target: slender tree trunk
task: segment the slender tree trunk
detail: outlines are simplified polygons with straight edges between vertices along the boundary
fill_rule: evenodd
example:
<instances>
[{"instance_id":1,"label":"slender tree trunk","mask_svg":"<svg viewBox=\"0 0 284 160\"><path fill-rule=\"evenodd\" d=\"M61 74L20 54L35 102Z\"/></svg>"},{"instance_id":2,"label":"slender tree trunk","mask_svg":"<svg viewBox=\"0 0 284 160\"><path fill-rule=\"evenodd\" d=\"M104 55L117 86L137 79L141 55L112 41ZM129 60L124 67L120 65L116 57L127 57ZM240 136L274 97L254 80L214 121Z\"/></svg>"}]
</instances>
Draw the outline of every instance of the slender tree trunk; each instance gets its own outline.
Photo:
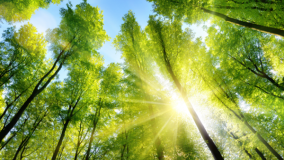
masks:
<instances>
[{"instance_id":1,"label":"slender tree trunk","mask_svg":"<svg viewBox=\"0 0 284 160\"><path fill-rule=\"evenodd\" d=\"M270 144L258 133L257 132L245 119L244 121L244 117L241 113L241 115L238 115L235 111L230 108L222 101L220 101L222 100L218 97L217 96L214 92L214 94L221 103L235 115L239 120L243 121L245 125L249 128L249 130L255 134L257 134L258 139L268 148L268 150L280 160L284 160L283 159L280 155L281 154L278 154L276 150L272 148Z\"/></svg>"},{"instance_id":2,"label":"slender tree trunk","mask_svg":"<svg viewBox=\"0 0 284 160\"><path fill-rule=\"evenodd\" d=\"M22 148L26 147L31 137L34 133L36 129L42 121L45 116L47 115L47 111L46 111L43 116L39 118L39 117L34 121L32 131L26 136L25 137L22 141L17 150L13 159L14 160L16 160L18 155L22 149Z\"/></svg>"},{"instance_id":3,"label":"slender tree trunk","mask_svg":"<svg viewBox=\"0 0 284 160\"><path fill-rule=\"evenodd\" d=\"M23 147L25 148L23 148L21 153L20 156L20 160L24 159L23 158L23 154L26 149L26 146Z\"/></svg>"},{"instance_id":4,"label":"slender tree trunk","mask_svg":"<svg viewBox=\"0 0 284 160\"><path fill-rule=\"evenodd\" d=\"M244 115L240 112L240 115L238 114L224 103L215 93L211 87L212 94L213 93L218 100L228 109L240 120L244 122L244 123L249 129L250 130L255 134L257 134L258 139L267 147L270 152L280 160L284 160L283 159L277 151L273 148L271 146L262 136L258 133L257 132L245 119ZM228 98L239 108L235 101L231 99L229 95L225 92L223 88L222 89L220 85L219 86L220 88L227 97ZM210 87L208 83L204 77L199 73L199 74L209 87ZM218 82L214 79L216 83Z\"/></svg>"},{"instance_id":5,"label":"slender tree trunk","mask_svg":"<svg viewBox=\"0 0 284 160\"><path fill-rule=\"evenodd\" d=\"M156 119L154 118L151 119L152 125L152 129L154 133L154 135L157 135L157 138L155 140L155 144L157 155L159 160L163 160L164 159L163 146L162 146L160 137L156 134L158 134L157 130ZM153 109L153 106L150 104L148 105L150 112L150 113L152 117L154 113ZM150 101L150 99L146 93L144 93L145 95L146 101Z\"/></svg>"},{"instance_id":6,"label":"slender tree trunk","mask_svg":"<svg viewBox=\"0 0 284 160\"><path fill-rule=\"evenodd\" d=\"M245 152L249 157L250 158L252 158L251 154L244 148L243 149ZM233 138L237 140L239 138L237 137L231 132L229 133L231 134ZM242 142L239 141L240 146L242 147Z\"/></svg>"},{"instance_id":7,"label":"slender tree trunk","mask_svg":"<svg viewBox=\"0 0 284 160\"><path fill-rule=\"evenodd\" d=\"M23 147L25 146L25 139L24 139L19 146L14 156L13 160L16 160L18 155Z\"/></svg>"},{"instance_id":8,"label":"slender tree trunk","mask_svg":"<svg viewBox=\"0 0 284 160\"><path fill-rule=\"evenodd\" d=\"M259 156L260 156L262 160L266 160L266 159L263 154L263 153L258 150L258 148L255 148L255 150Z\"/></svg>"},{"instance_id":9,"label":"slender tree trunk","mask_svg":"<svg viewBox=\"0 0 284 160\"><path fill-rule=\"evenodd\" d=\"M125 149L127 153L125 154L127 154L126 157L128 160L128 141L127 143L128 140L127 141L128 137L128 132L127 134L126 129L124 132L125 136L125 140L126 142L124 145L123 143L123 148L121 152L121 160L123 160ZM125 128L125 126L123 127Z\"/></svg>"},{"instance_id":10,"label":"slender tree trunk","mask_svg":"<svg viewBox=\"0 0 284 160\"><path fill-rule=\"evenodd\" d=\"M90 153L92 144L94 137L94 135L98 121L99 121L100 112L101 108L101 104L99 104L99 108L96 112L96 114L93 125L94 125L92 131L88 147L86 154L86 159L84 160L89 160L90 156ZM101 103L101 99L100 102L98 103Z\"/></svg>"},{"instance_id":11,"label":"slender tree trunk","mask_svg":"<svg viewBox=\"0 0 284 160\"><path fill-rule=\"evenodd\" d=\"M47 74L43 77L42 78L39 82L34 89L32 93L22 106L21 106L19 110L14 116L8 125L3 128L0 133L0 142L1 142L15 125L17 123L21 116L24 112L28 106L36 96L42 92L51 81L58 73L61 69L63 65L64 62L61 62L58 68L54 74L52 74L52 76L48 78L47 82L40 88L38 88L41 84L47 77L55 68L56 66L56 64L59 60L59 56L56 62L55 60L55 62L53 66Z\"/></svg>"},{"instance_id":12,"label":"slender tree trunk","mask_svg":"<svg viewBox=\"0 0 284 160\"><path fill-rule=\"evenodd\" d=\"M86 154L86 160L89 160L91 148L94 137L94 135L96 128L96 124L98 123L94 123L94 125L91 135L88 147Z\"/></svg>"},{"instance_id":13,"label":"slender tree trunk","mask_svg":"<svg viewBox=\"0 0 284 160\"><path fill-rule=\"evenodd\" d=\"M13 138L17 135L17 132L16 132L11 136L10 136L6 142L5 141L3 145L1 144L0 152ZM25 119L23 124L21 126L19 130L17 131L20 132L23 128L28 119Z\"/></svg>"},{"instance_id":14,"label":"slender tree trunk","mask_svg":"<svg viewBox=\"0 0 284 160\"><path fill-rule=\"evenodd\" d=\"M150 98L146 95L145 90L143 87L142 77L146 74L144 74L143 61L135 56L137 69L140 76L141 83L141 87L144 91L144 99L145 97L146 101L150 101ZM158 135L155 141L155 145L157 154L159 160L163 160L164 158L163 152L163 148L161 144L161 141L159 136ZM135 43L136 43L134 36L134 32L133 27L132 25L132 30L130 30L129 34L130 34L134 50L134 54L138 53L136 51ZM152 126L154 134L155 135L157 134L156 127L156 122L154 117L151 121L152 122ZM153 108L151 104L148 105L150 112L150 114L153 115Z\"/></svg>"},{"instance_id":15,"label":"slender tree trunk","mask_svg":"<svg viewBox=\"0 0 284 160\"><path fill-rule=\"evenodd\" d=\"M152 129L152 130L155 136L156 135L157 135L157 139L156 137L155 142L154 144L156 148L157 156L159 160L163 160L164 158L163 147L161 143L160 137L157 134L158 134L157 129L156 120L157 119L153 118L151 119ZM146 89L143 84L142 79L141 81L141 87L143 91L144 89L143 95L144 93L144 97L146 101L151 101L150 97L149 97L145 91L146 91ZM153 106L150 104L148 104L148 106L151 116L153 116L154 115ZM145 75L141 69L141 68L137 67L140 69L140 77L143 77Z\"/></svg>"},{"instance_id":16,"label":"slender tree trunk","mask_svg":"<svg viewBox=\"0 0 284 160\"><path fill-rule=\"evenodd\" d=\"M244 122L247 127L255 134L257 134L257 136L260 141L265 145L272 154L274 154L274 156L276 156L279 160L283 160L283 159L280 155L280 154L276 152L276 150L272 148L270 144L268 144L268 143L259 133L255 132L257 131L246 121Z\"/></svg>"},{"instance_id":17,"label":"slender tree trunk","mask_svg":"<svg viewBox=\"0 0 284 160\"><path fill-rule=\"evenodd\" d=\"M66 120L66 121L63 128L61 135L56 148L53 154L52 159L52 160L56 160L56 158L60 149L60 147L63 141L65 134L67 128L70 121L71 120Z\"/></svg>"},{"instance_id":18,"label":"slender tree trunk","mask_svg":"<svg viewBox=\"0 0 284 160\"><path fill-rule=\"evenodd\" d=\"M75 156L74 160L78 160L77 159L79 153L78 152L79 147L77 147L76 150Z\"/></svg>"},{"instance_id":19,"label":"slender tree trunk","mask_svg":"<svg viewBox=\"0 0 284 160\"><path fill-rule=\"evenodd\" d=\"M87 129L85 136L84 133L84 128L82 127L82 123L83 123L81 119L80 123L80 127L78 135L78 139L76 147L76 151L75 153L74 160L77 160L80 153L82 149L83 148L84 148L84 147L86 143L85 142L82 148L80 150L80 147L84 140L88 131Z\"/></svg>"},{"instance_id":20,"label":"slender tree trunk","mask_svg":"<svg viewBox=\"0 0 284 160\"><path fill-rule=\"evenodd\" d=\"M209 135L198 116L192 106L188 99L186 92L185 92L176 76L174 74L166 52L165 46L162 37L161 33L158 29L157 32L159 36L159 37L162 49L164 61L168 72L172 78L176 86L179 90L181 94L183 99L186 104L191 115L203 139L207 145L211 152L215 160L223 160L223 158L220 152L215 144ZM159 29L161 29L160 27Z\"/></svg>"},{"instance_id":21,"label":"slender tree trunk","mask_svg":"<svg viewBox=\"0 0 284 160\"><path fill-rule=\"evenodd\" d=\"M78 138L78 141L75 154L74 159L75 160L77 160L79 153L79 148L81 144L80 140Z\"/></svg>"},{"instance_id":22,"label":"slender tree trunk","mask_svg":"<svg viewBox=\"0 0 284 160\"><path fill-rule=\"evenodd\" d=\"M262 160L266 160L266 159L261 151L260 152L256 146L255 150L257 153L262 159ZM252 158L252 157L248 151L244 148L245 153L251 158ZM230 133L233 137L233 138L237 140L238 138L239 140L239 138L235 136L231 131ZM240 146L242 146L242 142L239 142Z\"/></svg>"},{"instance_id":23,"label":"slender tree trunk","mask_svg":"<svg viewBox=\"0 0 284 160\"><path fill-rule=\"evenodd\" d=\"M206 13L208 13L214 15L223 19L228 22L244 27L249 28L265 33L273 34L274 35L284 37L284 30L279 29L271 27L268 27L260 25L247 22L246 22L231 18L223 14L213 11L203 8L199 8L202 10Z\"/></svg>"},{"instance_id":24,"label":"slender tree trunk","mask_svg":"<svg viewBox=\"0 0 284 160\"><path fill-rule=\"evenodd\" d=\"M124 152L126 148L126 144L124 144L122 149L121 152L121 160L123 160L123 158Z\"/></svg>"},{"instance_id":25,"label":"slender tree trunk","mask_svg":"<svg viewBox=\"0 0 284 160\"><path fill-rule=\"evenodd\" d=\"M127 154L126 159L128 160L129 152L129 145L127 145Z\"/></svg>"}]
</instances>

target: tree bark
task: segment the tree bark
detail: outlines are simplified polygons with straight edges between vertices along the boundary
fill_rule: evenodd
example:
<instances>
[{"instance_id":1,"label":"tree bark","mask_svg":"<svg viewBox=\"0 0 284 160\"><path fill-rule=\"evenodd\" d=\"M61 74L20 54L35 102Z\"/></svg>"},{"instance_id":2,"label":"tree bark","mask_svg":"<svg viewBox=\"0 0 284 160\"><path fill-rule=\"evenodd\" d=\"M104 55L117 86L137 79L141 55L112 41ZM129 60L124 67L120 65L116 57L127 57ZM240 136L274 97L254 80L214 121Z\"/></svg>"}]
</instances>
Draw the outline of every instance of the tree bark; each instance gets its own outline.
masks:
<instances>
[{"instance_id":1,"label":"tree bark","mask_svg":"<svg viewBox=\"0 0 284 160\"><path fill-rule=\"evenodd\" d=\"M129 31L130 38L131 38L134 51L133 53L132 53L135 58L135 64L137 68L137 71L140 77L139 77L141 81L141 89L145 91L143 93L146 101L150 101L150 99L146 94L143 84L142 79L144 76L146 77L144 73L145 70L143 64L143 59L138 57L137 54L139 53L137 53L135 45L136 43L134 36L134 28L132 25L132 27ZM158 135L157 138L155 140L155 144L154 144L156 148L157 155L159 160L163 160L164 158L163 149L160 138ZM155 136L157 134L156 127L156 122L154 117L152 120L151 118L152 125L152 129ZM151 104L149 104L148 107L150 111L151 117L153 114L153 108Z\"/></svg>"},{"instance_id":2,"label":"tree bark","mask_svg":"<svg viewBox=\"0 0 284 160\"><path fill-rule=\"evenodd\" d=\"M238 114L224 103L215 93L208 83L208 81L199 73L198 73L202 78L204 81L209 87L216 98L228 109L240 120L244 122L244 123L249 129L250 130L255 134L257 134L258 139L267 147L270 152L280 160L284 160L283 159L277 151L273 148L271 146L257 131L246 121L244 116L241 112ZM237 108L239 108L238 104L233 100L219 84L217 84L222 91L226 96L228 98L234 103ZM214 80L216 83L218 82L214 79ZM229 90L229 94L230 92L229 88L227 88ZM220 76L219 76L221 80L222 80Z\"/></svg>"},{"instance_id":3,"label":"tree bark","mask_svg":"<svg viewBox=\"0 0 284 160\"><path fill-rule=\"evenodd\" d=\"M155 140L155 144L157 155L159 160L164 160L164 155L163 151L164 153L163 145L162 147L160 136L158 136L157 133L158 134L157 130L156 119L154 118L151 119L152 125L152 129L155 136L156 134L157 135L157 137ZM150 111L151 116L155 115L154 114L153 107L150 103L148 106L148 107ZM144 92L145 97L146 101L151 101L149 96ZM143 88L142 85L141 87ZM145 89L144 90L145 92Z\"/></svg>"},{"instance_id":4,"label":"tree bark","mask_svg":"<svg viewBox=\"0 0 284 160\"><path fill-rule=\"evenodd\" d=\"M161 31L161 26L156 26L153 28L159 27L159 30L155 30L158 34L160 42L162 49L164 61L168 72L172 78L176 86L180 92L184 101L185 102L192 117L203 139L207 145L211 152L215 160L222 160L224 159L219 151L217 147L209 135L198 116L192 106L187 97L187 95L180 83L179 81L173 72L169 59L168 59L164 43L162 38Z\"/></svg>"},{"instance_id":5,"label":"tree bark","mask_svg":"<svg viewBox=\"0 0 284 160\"><path fill-rule=\"evenodd\" d=\"M259 156L260 156L262 160L266 160L266 159L263 154L264 153L260 152L256 147L255 150Z\"/></svg>"},{"instance_id":6,"label":"tree bark","mask_svg":"<svg viewBox=\"0 0 284 160\"><path fill-rule=\"evenodd\" d=\"M97 123L98 123L101 109L101 100L100 98L99 104L99 108L96 112L95 117L93 124L93 127L89 143L88 148L86 153L86 157L85 160L89 160L90 156L90 154L92 143L94 138L94 134L96 129Z\"/></svg>"},{"instance_id":7,"label":"tree bark","mask_svg":"<svg viewBox=\"0 0 284 160\"><path fill-rule=\"evenodd\" d=\"M70 121L69 119L67 120L66 121L64 125L61 135L56 148L53 154L52 159L52 160L56 160L56 158L60 149L60 147L63 141L65 134L67 128Z\"/></svg>"},{"instance_id":8,"label":"tree bark","mask_svg":"<svg viewBox=\"0 0 284 160\"><path fill-rule=\"evenodd\" d=\"M249 157L250 158L252 158L251 154L244 148L243 149L245 152ZM231 134L233 138L237 140L239 138L237 137L231 132L229 133ZM242 142L239 141L240 146L242 146Z\"/></svg>"},{"instance_id":9,"label":"tree bark","mask_svg":"<svg viewBox=\"0 0 284 160\"><path fill-rule=\"evenodd\" d=\"M84 137L83 133L84 134L83 132L84 128L82 126L82 119L80 122L80 127L78 135L78 139L76 147L76 152L75 153L74 160L78 160L77 159L80 153L80 149L79 151L80 146L82 143L84 139L84 138L86 135Z\"/></svg>"},{"instance_id":10,"label":"tree bark","mask_svg":"<svg viewBox=\"0 0 284 160\"><path fill-rule=\"evenodd\" d=\"M267 141L258 133L256 131L245 119L244 121L244 117L241 113L241 115L238 115L235 111L230 108L222 101L221 100L215 93L213 93L218 100L228 109L232 112L233 112L233 113L239 120L243 121L245 125L249 128L249 130L255 134L257 134L258 139L268 148L268 150L280 160L284 160L283 159L277 152L277 151L272 148L271 145L269 145Z\"/></svg>"},{"instance_id":11,"label":"tree bark","mask_svg":"<svg viewBox=\"0 0 284 160\"><path fill-rule=\"evenodd\" d=\"M238 25L244 27L249 28L265 33L272 34L278 36L284 37L284 32L283 30L271 27L268 27L260 25L247 22L241 21L237 19L231 18L223 14L213 11L203 8L199 8L202 10L206 13L208 13L216 16L221 18L230 23Z\"/></svg>"},{"instance_id":12,"label":"tree bark","mask_svg":"<svg viewBox=\"0 0 284 160\"><path fill-rule=\"evenodd\" d=\"M74 160L78 160L77 159L79 152L78 153L79 147L76 148L75 156Z\"/></svg>"},{"instance_id":13,"label":"tree bark","mask_svg":"<svg viewBox=\"0 0 284 160\"><path fill-rule=\"evenodd\" d=\"M54 65L47 74L43 77L42 78L39 82L34 89L32 93L22 106L21 106L19 110L14 116L8 125L3 128L0 133L0 140L1 142L15 125L17 123L21 116L24 112L28 106L36 96L42 92L51 81L58 73L61 69L63 65L64 62L61 62L58 68L54 74L52 74L52 76L48 78L47 82L39 89L38 88L46 77L55 69L56 65L56 64L59 60L58 58L57 61L55 61Z\"/></svg>"},{"instance_id":14,"label":"tree bark","mask_svg":"<svg viewBox=\"0 0 284 160\"><path fill-rule=\"evenodd\" d=\"M36 129L42 121L45 116L47 115L47 111L46 111L43 116L39 118L40 117L36 118L36 119L33 124L33 127L31 133L30 133L26 136L25 137L22 141L17 150L14 156L13 160L16 160L18 155L22 149L22 148L26 147L31 137L34 133Z\"/></svg>"}]
</instances>

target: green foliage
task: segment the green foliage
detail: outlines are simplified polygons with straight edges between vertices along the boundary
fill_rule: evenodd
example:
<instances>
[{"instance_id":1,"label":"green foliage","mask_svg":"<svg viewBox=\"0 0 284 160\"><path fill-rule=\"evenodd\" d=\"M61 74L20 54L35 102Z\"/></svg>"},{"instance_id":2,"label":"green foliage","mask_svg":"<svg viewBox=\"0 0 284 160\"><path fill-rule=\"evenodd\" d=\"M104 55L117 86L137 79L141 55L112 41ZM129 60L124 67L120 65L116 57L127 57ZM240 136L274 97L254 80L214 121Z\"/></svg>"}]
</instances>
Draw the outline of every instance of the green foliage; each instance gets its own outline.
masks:
<instances>
[{"instance_id":1,"label":"green foliage","mask_svg":"<svg viewBox=\"0 0 284 160\"><path fill-rule=\"evenodd\" d=\"M283 25L281 20L283 5L280 1L223 0L219 1L173 0L147 0L153 3L156 15L151 15L145 28L141 28L132 10L124 15L120 30L113 42L114 48L122 53L123 64L111 63L105 67L103 56L97 51L109 37L103 27L103 14L98 7L93 7L85 1L73 7L70 1L60 12L62 19L58 28L48 31L45 37L37 32L36 28L29 23L24 25L18 30L14 27L6 29L3 34L3 39L0 43L0 125L2 132L32 96L32 99L0 144L0 158L7 159L120 159L212 159L208 145L209 141L201 137L206 131L225 159L259 159L263 156L267 159L281 159L284 155L284 114L283 103L284 99L283 38L252 30L248 27L240 26L219 19L220 14L245 22L282 30ZM29 18L38 7L47 8L50 3L59 3L59 1L25 1L0 1L0 17L9 22L23 21ZM207 27L207 35L205 42L194 34L190 28L185 28L184 23L197 24L210 19L212 25ZM61 82L58 73L63 66L68 76ZM46 59L47 43L52 54L52 58ZM214 12L214 18L209 17L208 10ZM206 128L201 132L200 127ZM196 120L198 115L200 121Z\"/></svg>"},{"instance_id":2,"label":"green foliage","mask_svg":"<svg viewBox=\"0 0 284 160\"><path fill-rule=\"evenodd\" d=\"M33 0L12 0L6 1L4 0L0 2L0 9L1 7L0 15L0 19L3 19L7 21L8 22L19 22L27 20L31 18L32 14L39 8L48 8L50 4L50 3L57 4L58 4L62 1L60 0L39 0L41 1Z\"/></svg>"}]
</instances>

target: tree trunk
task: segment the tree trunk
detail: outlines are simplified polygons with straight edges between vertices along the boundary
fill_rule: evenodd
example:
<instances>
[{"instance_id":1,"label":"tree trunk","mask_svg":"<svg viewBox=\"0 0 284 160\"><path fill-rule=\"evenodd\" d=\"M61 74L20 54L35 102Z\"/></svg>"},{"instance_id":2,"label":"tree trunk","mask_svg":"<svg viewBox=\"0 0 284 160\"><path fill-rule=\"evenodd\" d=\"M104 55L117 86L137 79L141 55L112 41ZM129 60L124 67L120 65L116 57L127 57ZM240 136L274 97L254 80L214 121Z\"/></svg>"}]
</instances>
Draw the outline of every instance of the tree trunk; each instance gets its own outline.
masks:
<instances>
[{"instance_id":1,"label":"tree trunk","mask_svg":"<svg viewBox=\"0 0 284 160\"><path fill-rule=\"evenodd\" d=\"M203 8L199 8L202 10L206 13L208 13L214 15L223 19L228 22L244 27L249 28L265 33L272 34L278 36L284 37L284 32L283 30L271 27L268 27L260 25L247 22L246 22L231 18L223 14L213 11Z\"/></svg>"},{"instance_id":2,"label":"tree trunk","mask_svg":"<svg viewBox=\"0 0 284 160\"><path fill-rule=\"evenodd\" d=\"M26 147L30 139L34 133L36 129L42 121L45 116L47 115L47 111L46 111L43 116L39 118L39 117L34 121L32 131L26 136L25 137L22 141L17 150L13 159L14 160L18 159L17 158L18 153L19 154L22 149L22 148Z\"/></svg>"},{"instance_id":3,"label":"tree trunk","mask_svg":"<svg viewBox=\"0 0 284 160\"><path fill-rule=\"evenodd\" d=\"M245 119L244 121L244 116L242 115L239 116L235 111L230 108L223 102L222 102L220 98L214 93L214 94L221 103L235 115L239 120L243 121L245 125L249 128L249 130L255 134L257 134L258 139L265 145L272 154L276 156L279 160L283 160L284 159L280 156L281 155L277 153L277 151L272 148L271 145L269 145L267 141L258 133L256 131Z\"/></svg>"},{"instance_id":4,"label":"tree trunk","mask_svg":"<svg viewBox=\"0 0 284 160\"><path fill-rule=\"evenodd\" d=\"M76 148L76 151L74 160L78 160L77 159L79 153L78 152L78 148L80 147Z\"/></svg>"},{"instance_id":5,"label":"tree trunk","mask_svg":"<svg viewBox=\"0 0 284 160\"><path fill-rule=\"evenodd\" d=\"M172 78L176 86L179 90L181 94L183 99L186 104L191 115L203 139L209 148L215 160L223 160L223 158L217 147L209 135L193 108L187 97L187 95L176 76L174 74L166 52L165 46L162 37L161 33L158 29L157 31L158 35L159 35L159 39L161 44L163 55L164 61L168 72ZM160 27L159 29L161 29Z\"/></svg>"},{"instance_id":6,"label":"tree trunk","mask_svg":"<svg viewBox=\"0 0 284 160\"><path fill-rule=\"evenodd\" d=\"M45 82L45 83L40 89L38 88L41 84L47 77L55 68L56 66L56 64L59 60L59 56L57 60L58 61L55 61L53 66L47 74L43 77L41 79L38 83L34 89L32 93L22 106L21 106L19 110L14 116L8 125L3 128L0 133L0 142L1 142L15 125L17 123L21 116L24 112L28 106L36 96L42 92L51 81L58 73L61 69L63 65L64 61L60 63L60 65L54 74L52 74L52 76L48 78L47 82Z\"/></svg>"},{"instance_id":7,"label":"tree trunk","mask_svg":"<svg viewBox=\"0 0 284 160\"><path fill-rule=\"evenodd\" d=\"M128 160L129 152L129 145L127 145L127 155L126 159Z\"/></svg>"},{"instance_id":8,"label":"tree trunk","mask_svg":"<svg viewBox=\"0 0 284 160\"><path fill-rule=\"evenodd\" d=\"M91 147L92 145L93 140L96 127L96 124L98 123L95 123L92 131L89 143L88 148L86 154L86 160L89 160Z\"/></svg>"},{"instance_id":9,"label":"tree trunk","mask_svg":"<svg viewBox=\"0 0 284 160\"><path fill-rule=\"evenodd\" d=\"M84 160L89 160L90 156L90 152L92 144L94 137L94 135L98 121L99 121L100 112L101 108L101 104L99 104L99 108L96 112L96 114L93 125L94 125L93 128L90 139L88 147L86 154L86 159ZM100 102L98 103L101 103L101 99Z\"/></svg>"},{"instance_id":10,"label":"tree trunk","mask_svg":"<svg viewBox=\"0 0 284 160\"><path fill-rule=\"evenodd\" d=\"M250 158L252 158L251 154L244 148L243 149L245 152L249 157ZM231 131L230 133L234 139L237 139L235 140L239 139L239 138L235 136ZM240 146L242 147L242 142L239 141Z\"/></svg>"},{"instance_id":11,"label":"tree trunk","mask_svg":"<svg viewBox=\"0 0 284 160\"><path fill-rule=\"evenodd\" d=\"M164 153L163 147L161 143L160 136L159 136L156 134L158 134L157 130L156 119L154 118L151 119L152 125L152 129L154 133L155 134L153 135L157 135L157 137L155 140L155 144L157 155L159 160L164 160L164 155L163 151ZM150 111L151 116L155 115L154 114L153 110L153 106L150 104L149 103L148 107ZM146 93L144 93L146 101L150 101L150 99Z\"/></svg>"},{"instance_id":12,"label":"tree trunk","mask_svg":"<svg viewBox=\"0 0 284 160\"><path fill-rule=\"evenodd\" d=\"M56 158L60 149L60 147L63 141L65 134L67 128L70 121L71 120L66 120L66 121L63 128L61 135L56 148L53 154L52 159L52 160L56 160Z\"/></svg>"},{"instance_id":13,"label":"tree trunk","mask_svg":"<svg viewBox=\"0 0 284 160\"><path fill-rule=\"evenodd\" d=\"M79 148L81 144L80 140L78 138L78 141L75 154L74 159L75 160L77 160L79 153Z\"/></svg>"},{"instance_id":14,"label":"tree trunk","mask_svg":"<svg viewBox=\"0 0 284 160\"><path fill-rule=\"evenodd\" d=\"M26 143L25 144L25 139L24 139L19 146L14 156L13 160L16 160L17 158L17 156L20 152L22 148L23 147L24 147Z\"/></svg>"},{"instance_id":15,"label":"tree trunk","mask_svg":"<svg viewBox=\"0 0 284 160\"><path fill-rule=\"evenodd\" d=\"M121 160L123 160L123 157L126 146L126 144L124 144L122 149L121 152Z\"/></svg>"},{"instance_id":16,"label":"tree trunk","mask_svg":"<svg viewBox=\"0 0 284 160\"><path fill-rule=\"evenodd\" d=\"M142 77L144 77L145 76L144 71L143 62L141 62L141 59L140 59L135 56L136 63L137 69L141 82L141 89L145 91L143 92L144 96L144 99L145 97L146 101L150 101L150 98L146 95L145 90L143 86ZM163 152L163 148L161 144L161 141L159 136L158 135L155 141L155 145L157 154L159 160L163 160L164 158ZM135 45L136 42L134 36L134 31L132 26L132 30L129 31L131 37L132 43L134 49L134 53L137 54L136 48ZM156 127L156 122L154 117L151 121L152 123L152 129L155 136L157 134ZM150 111L151 117L153 114L153 108L151 104L149 104L148 107Z\"/></svg>"},{"instance_id":17,"label":"tree trunk","mask_svg":"<svg viewBox=\"0 0 284 160\"><path fill-rule=\"evenodd\" d=\"M245 118L243 114L240 111L240 115L239 115L233 110L226 105L215 93L211 87L211 90L217 99L228 109L240 120L244 122L244 123L249 129L250 130L255 134L257 134L258 139L267 147L270 152L280 160L284 160L283 159L277 151L269 145L267 141L258 133L257 132L244 118ZM224 92L224 93L227 97L228 98L239 108L235 101L234 102L219 84L220 89ZM210 87L208 83L204 77L199 73L199 74L208 86ZM214 79L216 83L218 82Z\"/></svg>"},{"instance_id":18,"label":"tree trunk","mask_svg":"<svg viewBox=\"0 0 284 160\"><path fill-rule=\"evenodd\" d=\"M158 159L161 160L165 159L164 158L163 150L163 146L162 146L160 138L157 134L158 133L157 130L156 119L154 118L151 119L152 130L155 136L156 134L157 136L156 140L155 138L155 143L154 143L156 150ZM143 84L142 79L141 81L141 87L144 92L143 92L145 100L149 102L151 101L150 97L147 95L146 90ZM150 104L148 104L149 112L150 110L150 115L152 116L154 115L153 106ZM137 67L140 69L140 77L144 77L145 75L141 69L141 68Z\"/></svg>"},{"instance_id":19,"label":"tree trunk","mask_svg":"<svg viewBox=\"0 0 284 160\"><path fill-rule=\"evenodd\" d=\"M21 126L18 131L13 134L13 135L9 137L7 141L6 142L5 141L3 145L1 144L0 152L13 138L17 135L17 132L20 132L23 128L28 119L25 119L23 124Z\"/></svg>"},{"instance_id":20,"label":"tree trunk","mask_svg":"<svg viewBox=\"0 0 284 160\"><path fill-rule=\"evenodd\" d=\"M267 147L269 151L275 155L279 160L283 160L284 159L280 156L281 155L277 153L276 150L273 149L269 143L268 145L268 142L258 133L257 133L255 129L251 126L250 125L246 120L245 122L244 122L247 127L255 134L257 134L258 139Z\"/></svg>"},{"instance_id":21,"label":"tree trunk","mask_svg":"<svg viewBox=\"0 0 284 160\"><path fill-rule=\"evenodd\" d=\"M266 160L266 159L263 154L264 153L260 152L256 147L255 150L259 156L260 156L262 160Z\"/></svg>"}]
</instances>

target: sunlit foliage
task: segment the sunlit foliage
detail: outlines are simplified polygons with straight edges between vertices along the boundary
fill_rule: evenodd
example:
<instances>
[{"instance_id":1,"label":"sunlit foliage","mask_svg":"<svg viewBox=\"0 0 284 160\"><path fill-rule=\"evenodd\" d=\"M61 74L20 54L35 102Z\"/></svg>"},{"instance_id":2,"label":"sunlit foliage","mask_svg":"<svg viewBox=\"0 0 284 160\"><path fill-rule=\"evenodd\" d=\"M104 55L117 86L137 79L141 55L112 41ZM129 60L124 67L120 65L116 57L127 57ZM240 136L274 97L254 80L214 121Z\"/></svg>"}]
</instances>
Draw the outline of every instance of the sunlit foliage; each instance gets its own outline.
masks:
<instances>
[{"instance_id":1,"label":"sunlit foliage","mask_svg":"<svg viewBox=\"0 0 284 160\"><path fill-rule=\"evenodd\" d=\"M147 0L152 3L155 14L149 16L148 24L144 29L139 25L134 12L130 11L123 16L120 31L113 40L113 47L122 54L123 64L113 63L104 66L104 57L97 51L110 39L103 27L103 15L99 7L93 7L85 1L75 6L69 2L65 8L60 9L61 21L58 27L47 31L45 35L37 33L37 29L29 22L19 28L13 27L4 30L0 44L0 141L0 158L5 159L75 159L119 159L123 160L166 159L188 160L193 159L284 159L284 112L283 105L284 99L283 38L284 34L282 21L283 13L283 1L263 0L259 1L243 0L200 1L192 0ZM52 3L60 3L60 1L34 1L30 0L18 1L0 1L0 18L12 23L29 19L37 8L46 8ZM207 31L208 37L195 37L193 32L187 24L205 24L211 24L202 28ZM68 75L62 80L59 72L64 70ZM47 56L48 50L52 54L48 60Z\"/></svg>"}]
</instances>

